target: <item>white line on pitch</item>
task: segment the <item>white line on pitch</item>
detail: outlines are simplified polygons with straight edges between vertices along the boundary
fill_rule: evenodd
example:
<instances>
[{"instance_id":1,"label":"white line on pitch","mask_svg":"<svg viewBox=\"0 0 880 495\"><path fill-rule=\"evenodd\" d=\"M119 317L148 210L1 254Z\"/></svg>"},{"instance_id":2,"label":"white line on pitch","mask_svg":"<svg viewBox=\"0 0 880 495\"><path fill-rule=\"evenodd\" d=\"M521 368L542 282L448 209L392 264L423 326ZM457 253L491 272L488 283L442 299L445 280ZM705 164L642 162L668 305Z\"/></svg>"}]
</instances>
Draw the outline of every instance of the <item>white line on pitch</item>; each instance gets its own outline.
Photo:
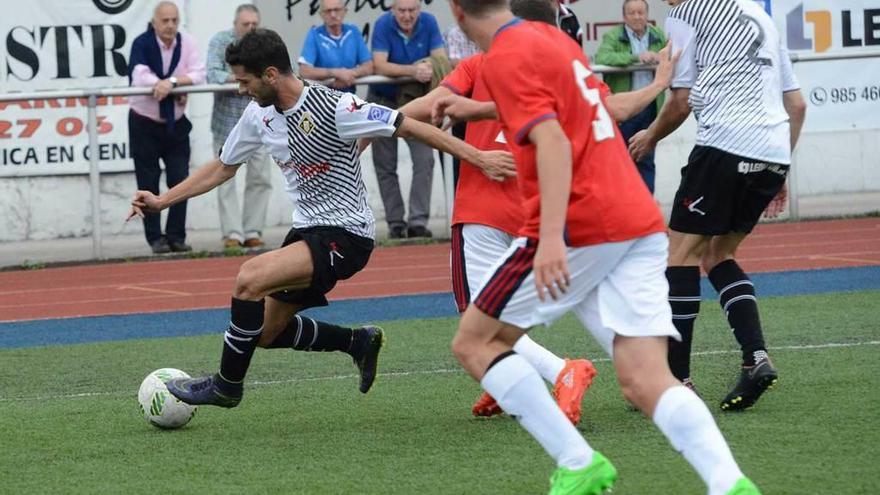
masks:
<instances>
[{"instance_id":1,"label":"white line on pitch","mask_svg":"<svg viewBox=\"0 0 880 495\"><path fill-rule=\"evenodd\" d=\"M134 392L107 391L109 392L85 392L81 393L45 396L19 397L0 397L0 402L13 402L36 401L112 396L137 396ZM880 341L866 341L868 342L834 343L804 345L776 346L771 348L772 352L781 351L819 350L825 349L846 348L880 345ZM359 378L357 374L348 374L319 377L297 378L278 380L258 380L250 381L249 385L262 386L306 382L340 380ZM424 375L465 373L460 367L453 369L441 369L379 373L376 377L402 377ZM693 352L692 356L705 356L729 354L739 354L740 350L714 350ZM590 359L594 362L610 362L609 357Z\"/></svg>"}]
</instances>

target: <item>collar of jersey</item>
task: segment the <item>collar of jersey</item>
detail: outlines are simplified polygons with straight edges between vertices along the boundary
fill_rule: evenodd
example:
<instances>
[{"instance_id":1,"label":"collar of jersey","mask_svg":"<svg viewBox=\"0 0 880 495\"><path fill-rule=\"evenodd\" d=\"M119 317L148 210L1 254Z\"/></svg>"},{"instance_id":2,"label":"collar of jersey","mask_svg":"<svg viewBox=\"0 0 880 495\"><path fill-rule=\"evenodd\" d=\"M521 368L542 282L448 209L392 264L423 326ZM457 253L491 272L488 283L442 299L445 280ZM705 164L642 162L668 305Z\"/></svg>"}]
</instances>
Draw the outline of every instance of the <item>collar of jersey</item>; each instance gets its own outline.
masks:
<instances>
[{"instance_id":1,"label":"collar of jersey","mask_svg":"<svg viewBox=\"0 0 880 495\"><path fill-rule=\"evenodd\" d=\"M303 81L304 83L304 88L294 106L289 109L284 109L283 111L276 106L274 106L275 112L284 115L289 115L294 113L300 109L308 95L311 88L307 81Z\"/></svg>"},{"instance_id":2,"label":"collar of jersey","mask_svg":"<svg viewBox=\"0 0 880 495\"><path fill-rule=\"evenodd\" d=\"M514 19L503 25L497 30L493 38L497 38L499 34L501 34L505 30L509 28L518 25L524 20L518 17L514 17Z\"/></svg>"}]
</instances>

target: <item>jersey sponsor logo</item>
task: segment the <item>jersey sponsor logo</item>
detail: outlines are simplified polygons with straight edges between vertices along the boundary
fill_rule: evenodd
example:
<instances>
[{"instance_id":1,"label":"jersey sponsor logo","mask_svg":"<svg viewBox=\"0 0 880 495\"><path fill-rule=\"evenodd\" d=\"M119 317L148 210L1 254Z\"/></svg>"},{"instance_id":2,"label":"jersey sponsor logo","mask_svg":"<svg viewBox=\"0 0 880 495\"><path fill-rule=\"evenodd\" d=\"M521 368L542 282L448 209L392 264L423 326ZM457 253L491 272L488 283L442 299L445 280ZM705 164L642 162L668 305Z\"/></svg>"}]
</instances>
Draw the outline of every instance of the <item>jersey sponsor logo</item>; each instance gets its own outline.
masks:
<instances>
[{"instance_id":1,"label":"jersey sponsor logo","mask_svg":"<svg viewBox=\"0 0 880 495\"><path fill-rule=\"evenodd\" d=\"M495 142L502 144L507 144L507 141L502 130L501 130L495 140Z\"/></svg>"},{"instance_id":2,"label":"jersey sponsor logo","mask_svg":"<svg viewBox=\"0 0 880 495\"><path fill-rule=\"evenodd\" d=\"M696 206L704 200L704 195L695 200L691 200L690 198L684 198L683 203L684 205L690 212L700 214L698 215L704 216L707 214Z\"/></svg>"},{"instance_id":3,"label":"jersey sponsor logo","mask_svg":"<svg viewBox=\"0 0 880 495\"><path fill-rule=\"evenodd\" d=\"M307 135L314 131L317 126L314 121L314 120L309 112L305 112L299 122L298 127Z\"/></svg>"},{"instance_id":4,"label":"jersey sponsor logo","mask_svg":"<svg viewBox=\"0 0 880 495\"><path fill-rule=\"evenodd\" d=\"M274 119L274 117L270 118L266 116L262 117L262 119L263 124L269 129L269 130L274 132L274 128L272 130L271 123Z\"/></svg>"},{"instance_id":5,"label":"jersey sponsor logo","mask_svg":"<svg viewBox=\"0 0 880 495\"><path fill-rule=\"evenodd\" d=\"M787 175L787 167L782 165L757 162L747 162L743 161L738 164L738 172L742 174L756 173L765 171L766 170L779 175Z\"/></svg>"},{"instance_id":6,"label":"jersey sponsor logo","mask_svg":"<svg viewBox=\"0 0 880 495\"><path fill-rule=\"evenodd\" d=\"M326 162L315 164L295 164L296 169L300 176L305 179L311 178L320 174L326 173L331 170L331 164Z\"/></svg>"},{"instance_id":7,"label":"jersey sponsor logo","mask_svg":"<svg viewBox=\"0 0 880 495\"><path fill-rule=\"evenodd\" d=\"M392 114L391 110L387 108L379 106L372 106L369 110L367 118L369 120L381 122L389 124L390 118Z\"/></svg>"},{"instance_id":8,"label":"jersey sponsor logo","mask_svg":"<svg viewBox=\"0 0 880 495\"><path fill-rule=\"evenodd\" d=\"M358 102L357 100L353 99L350 106L347 110L351 113L362 110L363 108L367 103L365 102Z\"/></svg>"},{"instance_id":9,"label":"jersey sponsor logo","mask_svg":"<svg viewBox=\"0 0 880 495\"><path fill-rule=\"evenodd\" d=\"M306 164L298 163L293 160L282 161L276 159L276 164L283 170L294 170L302 179L308 179L321 174L329 172L333 166L328 162L324 162L312 164Z\"/></svg>"}]
</instances>

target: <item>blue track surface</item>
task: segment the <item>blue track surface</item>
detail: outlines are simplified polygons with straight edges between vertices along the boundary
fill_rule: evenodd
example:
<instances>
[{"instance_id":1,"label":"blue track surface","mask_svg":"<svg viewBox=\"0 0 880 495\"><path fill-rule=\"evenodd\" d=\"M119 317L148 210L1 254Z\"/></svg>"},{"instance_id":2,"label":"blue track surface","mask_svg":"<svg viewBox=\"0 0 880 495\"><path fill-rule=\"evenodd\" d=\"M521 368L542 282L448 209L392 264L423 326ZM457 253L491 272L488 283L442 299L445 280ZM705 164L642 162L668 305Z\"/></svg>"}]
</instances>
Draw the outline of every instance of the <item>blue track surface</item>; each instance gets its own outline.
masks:
<instances>
[{"instance_id":1,"label":"blue track surface","mask_svg":"<svg viewBox=\"0 0 880 495\"><path fill-rule=\"evenodd\" d=\"M143 314L73 318L0 323L0 349L151 338L175 337L223 333L228 321L228 309L211 309ZM456 312L451 292L434 294L336 301L329 307L311 310L305 313L315 318L341 324L454 316ZM880 290L880 266L754 274L752 278L761 297L802 295L870 290ZM704 278L702 291L705 299L714 299L715 291Z\"/></svg>"}]
</instances>

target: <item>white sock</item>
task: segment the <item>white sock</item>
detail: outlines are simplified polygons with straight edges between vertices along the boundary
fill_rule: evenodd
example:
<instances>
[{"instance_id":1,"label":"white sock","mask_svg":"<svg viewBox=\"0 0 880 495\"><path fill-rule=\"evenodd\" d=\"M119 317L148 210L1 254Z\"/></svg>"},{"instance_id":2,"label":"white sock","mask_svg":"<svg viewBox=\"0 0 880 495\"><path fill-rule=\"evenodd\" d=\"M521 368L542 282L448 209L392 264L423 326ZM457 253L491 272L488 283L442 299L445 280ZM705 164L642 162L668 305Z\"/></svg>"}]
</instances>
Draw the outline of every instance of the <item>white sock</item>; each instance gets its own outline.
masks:
<instances>
[{"instance_id":1,"label":"white sock","mask_svg":"<svg viewBox=\"0 0 880 495\"><path fill-rule=\"evenodd\" d=\"M557 378L562 371L565 365L565 360L557 356L542 346L538 344L526 335L524 335L513 345L513 350L520 355L550 384L554 384Z\"/></svg>"},{"instance_id":2,"label":"white sock","mask_svg":"<svg viewBox=\"0 0 880 495\"><path fill-rule=\"evenodd\" d=\"M682 454L698 473L708 487L710 495L726 494L743 475L736 462L725 440L708 409L698 396L684 386L673 386L662 394L655 409L653 421L669 440L673 447Z\"/></svg>"},{"instance_id":3,"label":"white sock","mask_svg":"<svg viewBox=\"0 0 880 495\"><path fill-rule=\"evenodd\" d=\"M589 465L592 461L594 451L558 407L535 369L522 357L516 354L510 354L490 368L484 376L481 382L482 387L494 398L506 413L513 417L538 441L548 454L556 460L558 466L574 469L581 469Z\"/></svg>"}]
</instances>

